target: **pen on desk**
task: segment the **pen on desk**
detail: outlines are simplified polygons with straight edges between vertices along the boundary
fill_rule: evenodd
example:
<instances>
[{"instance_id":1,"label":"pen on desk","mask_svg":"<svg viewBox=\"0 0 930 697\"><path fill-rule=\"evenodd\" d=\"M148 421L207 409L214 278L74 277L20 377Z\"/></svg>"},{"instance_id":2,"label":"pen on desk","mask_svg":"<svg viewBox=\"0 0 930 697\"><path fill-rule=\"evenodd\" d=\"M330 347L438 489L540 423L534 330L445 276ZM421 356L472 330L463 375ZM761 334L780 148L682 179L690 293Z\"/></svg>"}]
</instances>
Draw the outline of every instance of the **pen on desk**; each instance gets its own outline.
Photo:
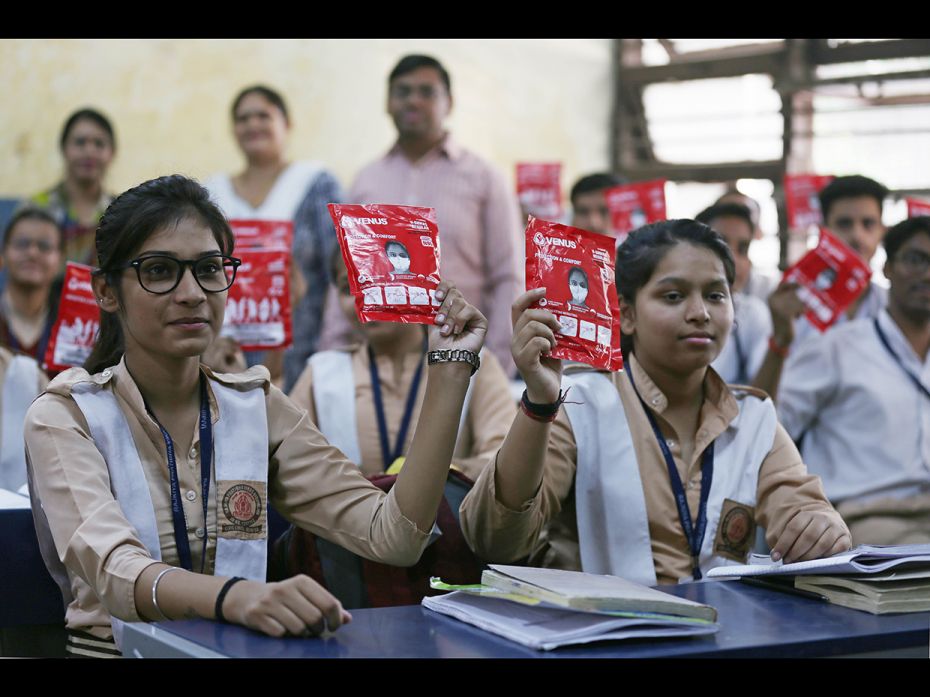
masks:
<instances>
[{"instance_id":1,"label":"pen on desk","mask_svg":"<svg viewBox=\"0 0 930 697\"><path fill-rule=\"evenodd\" d=\"M810 591L796 588L793 584L793 580L789 583L781 583L769 580L765 580L755 577L741 577L739 580L743 583L750 585L800 596L819 601L829 601L826 596Z\"/></svg>"}]
</instances>

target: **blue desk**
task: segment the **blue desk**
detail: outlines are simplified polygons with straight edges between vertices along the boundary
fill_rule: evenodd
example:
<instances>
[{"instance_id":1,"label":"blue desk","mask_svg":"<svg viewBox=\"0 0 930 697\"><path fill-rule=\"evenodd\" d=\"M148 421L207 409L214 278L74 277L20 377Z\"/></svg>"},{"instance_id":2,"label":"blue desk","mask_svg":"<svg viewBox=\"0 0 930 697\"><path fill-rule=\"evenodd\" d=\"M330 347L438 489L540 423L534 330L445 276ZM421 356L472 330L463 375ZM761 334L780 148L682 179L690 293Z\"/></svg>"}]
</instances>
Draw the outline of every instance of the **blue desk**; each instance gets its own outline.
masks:
<instances>
[{"instance_id":1,"label":"blue desk","mask_svg":"<svg viewBox=\"0 0 930 697\"><path fill-rule=\"evenodd\" d=\"M31 511L27 509L0 510L0 612L0 627L55 624L64 622L64 611L61 592L48 573L40 554Z\"/></svg>"},{"instance_id":2,"label":"blue desk","mask_svg":"<svg viewBox=\"0 0 930 697\"><path fill-rule=\"evenodd\" d=\"M686 584L665 589L676 595L717 607L722 630L710 637L627 642L610 642L539 653L455 620L415 606L353 611L353 622L324 639L274 639L240 627L199 620L128 626L124 641L124 655L140 657L193 656L275 658L523 658L768 657L801 657L855 655L905 655L927 658L930 654L930 613L877 616L817 601L729 581Z\"/></svg>"}]
</instances>

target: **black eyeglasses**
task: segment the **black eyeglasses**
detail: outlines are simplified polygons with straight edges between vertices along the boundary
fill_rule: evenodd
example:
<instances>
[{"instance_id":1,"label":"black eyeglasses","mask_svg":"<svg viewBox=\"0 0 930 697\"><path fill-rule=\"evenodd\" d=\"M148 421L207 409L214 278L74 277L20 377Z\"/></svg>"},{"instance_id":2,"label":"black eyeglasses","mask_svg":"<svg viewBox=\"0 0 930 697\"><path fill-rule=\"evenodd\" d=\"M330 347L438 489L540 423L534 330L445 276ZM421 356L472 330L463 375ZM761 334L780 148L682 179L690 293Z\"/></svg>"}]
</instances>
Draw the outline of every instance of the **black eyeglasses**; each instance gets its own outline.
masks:
<instances>
[{"instance_id":1,"label":"black eyeglasses","mask_svg":"<svg viewBox=\"0 0 930 697\"><path fill-rule=\"evenodd\" d=\"M898 254L896 259L897 263L906 268L909 273L920 274L924 274L930 267L930 256L920 251L911 249Z\"/></svg>"},{"instance_id":2,"label":"black eyeglasses","mask_svg":"<svg viewBox=\"0 0 930 697\"><path fill-rule=\"evenodd\" d=\"M191 268L196 282L205 292L214 293L222 292L230 288L235 279L237 269L241 263L241 259L219 254L210 254L196 259L185 260L163 255L152 255L140 257L114 269L120 270L132 267L136 270L139 283L144 290L154 294L165 294L174 290L179 284L187 267Z\"/></svg>"}]
</instances>

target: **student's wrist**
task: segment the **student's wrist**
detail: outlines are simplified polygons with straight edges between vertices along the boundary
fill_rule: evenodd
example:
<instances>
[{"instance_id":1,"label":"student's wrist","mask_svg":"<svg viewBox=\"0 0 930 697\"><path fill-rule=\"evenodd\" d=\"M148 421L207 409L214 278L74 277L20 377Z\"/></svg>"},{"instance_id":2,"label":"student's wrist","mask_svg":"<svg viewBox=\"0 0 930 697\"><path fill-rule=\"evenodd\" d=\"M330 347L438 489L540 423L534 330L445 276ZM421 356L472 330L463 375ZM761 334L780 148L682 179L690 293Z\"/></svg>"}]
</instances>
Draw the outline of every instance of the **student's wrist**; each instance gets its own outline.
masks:
<instances>
[{"instance_id":1,"label":"student's wrist","mask_svg":"<svg viewBox=\"0 0 930 697\"><path fill-rule=\"evenodd\" d=\"M786 338L776 333L769 337L768 343L769 351L783 359L787 358L792 341L791 337Z\"/></svg>"}]
</instances>

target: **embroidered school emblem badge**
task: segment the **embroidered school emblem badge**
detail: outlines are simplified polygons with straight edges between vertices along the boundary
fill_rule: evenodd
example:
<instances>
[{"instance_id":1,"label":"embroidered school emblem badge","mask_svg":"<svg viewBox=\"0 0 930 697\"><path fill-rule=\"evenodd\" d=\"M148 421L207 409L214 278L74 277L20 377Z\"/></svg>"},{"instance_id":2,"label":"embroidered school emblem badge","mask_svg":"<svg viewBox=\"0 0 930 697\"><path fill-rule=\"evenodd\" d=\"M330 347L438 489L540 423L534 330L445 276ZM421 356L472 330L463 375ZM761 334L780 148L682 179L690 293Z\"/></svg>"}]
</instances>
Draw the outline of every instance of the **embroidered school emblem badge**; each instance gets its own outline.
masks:
<instances>
[{"instance_id":1,"label":"embroidered school emblem badge","mask_svg":"<svg viewBox=\"0 0 930 697\"><path fill-rule=\"evenodd\" d=\"M264 483L255 481L233 481L219 483L222 514L219 530L221 536L242 539L252 539L264 536L266 517L265 503L263 499Z\"/></svg>"},{"instance_id":2,"label":"embroidered school emblem badge","mask_svg":"<svg viewBox=\"0 0 930 697\"><path fill-rule=\"evenodd\" d=\"M730 559L741 562L745 560L752 546L755 536L754 508L731 500L725 499L723 505L714 548L715 553Z\"/></svg>"}]
</instances>

